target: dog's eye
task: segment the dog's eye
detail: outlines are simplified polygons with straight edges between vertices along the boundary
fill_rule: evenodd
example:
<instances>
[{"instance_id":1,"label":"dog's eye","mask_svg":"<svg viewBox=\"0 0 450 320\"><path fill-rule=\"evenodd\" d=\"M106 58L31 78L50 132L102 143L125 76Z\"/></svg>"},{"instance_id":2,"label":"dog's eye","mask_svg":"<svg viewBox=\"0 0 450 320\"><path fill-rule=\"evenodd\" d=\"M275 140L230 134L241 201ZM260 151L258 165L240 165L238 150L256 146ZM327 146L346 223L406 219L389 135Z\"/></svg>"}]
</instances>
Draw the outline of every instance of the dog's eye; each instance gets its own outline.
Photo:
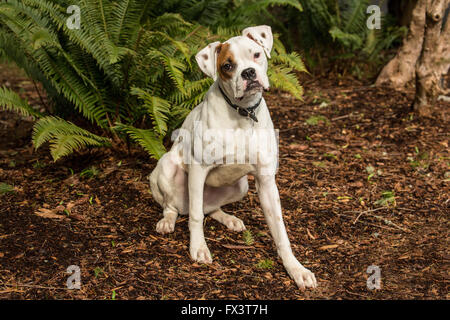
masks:
<instances>
[{"instance_id":1,"label":"dog's eye","mask_svg":"<svg viewBox=\"0 0 450 320\"><path fill-rule=\"evenodd\" d=\"M260 57L260 53L259 52L254 54L254 58L257 59Z\"/></svg>"},{"instance_id":2,"label":"dog's eye","mask_svg":"<svg viewBox=\"0 0 450 320\"><path fill-rule=\"evenodd\" d=\"M223 70L228 71L230 71L232 69L232 65L228 63L227 63L222 66Z\"/></svg>"}]
</instances>

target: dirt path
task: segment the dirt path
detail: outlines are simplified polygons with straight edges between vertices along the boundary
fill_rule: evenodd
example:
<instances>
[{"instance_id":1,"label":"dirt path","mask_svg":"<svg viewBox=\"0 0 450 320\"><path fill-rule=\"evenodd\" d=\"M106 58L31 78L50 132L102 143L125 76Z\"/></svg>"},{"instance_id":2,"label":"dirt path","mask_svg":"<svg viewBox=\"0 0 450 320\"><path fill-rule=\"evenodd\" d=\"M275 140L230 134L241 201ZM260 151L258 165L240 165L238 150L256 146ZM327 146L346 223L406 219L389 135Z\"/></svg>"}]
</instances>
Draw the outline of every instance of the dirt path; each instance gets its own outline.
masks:
<instances>
[{"instance_id":1,"label":"dirt path","mask_svg":"<svg viewBox=\"0 0 450 320\"><path fill-rule=\"evenodd\" d=\"M287 228L295 254L319 279L319 289L302 293L289 278L278 259L261 211L253 183L247 198L224 209L243 219L255 242L249 246L241 234L231 232L211 219L206 218L205 235L215 261L209 266L192 263L188 256L188 227L186 218L179 219L174 233L167 236L156 234L155 227L161 210L152 199L146 178L156 163L140 151L94 150L53 163L46 149L34 152L28 136L33 123L6 112L0 112L0 182L14 187L14 191L0 193L0 298L53 299L201 299L448 299L449 271L449 129L449 104L440 103L433 119L420 119L409 111L414 92L396 92L364 86L353 81L320 79L305 84L306 94L304 102L295 101L282 94L270 94L266 99L271 110L275 126L280 129L280 167L277 179ZM33 84L6 66L0 66L0 84L14 88L34 104L41 104ZM81 269L81 290L66 290L66 267L77 264ZM367 290L366 270L371 264L381 267L381 290Z\"/></svg>"}]
</instances>

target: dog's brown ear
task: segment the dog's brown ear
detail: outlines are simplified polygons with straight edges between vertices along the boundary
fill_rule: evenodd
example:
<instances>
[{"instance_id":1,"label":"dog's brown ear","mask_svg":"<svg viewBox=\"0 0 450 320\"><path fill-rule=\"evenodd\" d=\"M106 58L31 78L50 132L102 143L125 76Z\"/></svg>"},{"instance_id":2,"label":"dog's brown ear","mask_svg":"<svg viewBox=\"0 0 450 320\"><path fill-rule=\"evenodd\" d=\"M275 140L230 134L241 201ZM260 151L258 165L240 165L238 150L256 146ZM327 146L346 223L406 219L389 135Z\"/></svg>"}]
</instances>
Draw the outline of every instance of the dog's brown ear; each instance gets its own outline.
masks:
<instances>
[{"instance_id":1,"label":"dog's brown ear","mask_svg":"<svg viewBox=\"0 0 450 320\"><path fill-rule=\"evenodd\" d=\"M217 76L216 65L218 51L221 43L218 41L208 45L199 52L197 54L195 58L201 70L208 76L216 80Z\"/></svg>"},{"instance_id":2,"label":"dog's brown ear","mask_svg":"<svg viewBox=\"0 0 450 320\"><path fill-rule=\"evenodd\" d=\"M273 43L273 37L271 29L271 27L266 25L260 25L262 26L249 27L243 30L242 33L243 36L247 36L258 44L263 48L265 52L267 57L270 58L270 53L272 49Z\"/></svg>"}]
</instances>

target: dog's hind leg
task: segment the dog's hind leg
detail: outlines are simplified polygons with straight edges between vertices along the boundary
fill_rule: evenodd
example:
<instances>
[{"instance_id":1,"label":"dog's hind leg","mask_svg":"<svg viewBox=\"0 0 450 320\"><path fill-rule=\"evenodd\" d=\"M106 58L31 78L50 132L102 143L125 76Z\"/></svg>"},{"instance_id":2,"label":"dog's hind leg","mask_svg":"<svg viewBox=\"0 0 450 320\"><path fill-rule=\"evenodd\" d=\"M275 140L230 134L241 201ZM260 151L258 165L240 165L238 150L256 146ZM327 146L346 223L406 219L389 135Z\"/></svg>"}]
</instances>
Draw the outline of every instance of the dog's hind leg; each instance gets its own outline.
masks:
<instances>
[{"instance_id":1,"label":"dog's hind leg","mask_svg":"<svg viewBox=\"0 0 450 320\"><path fill-rule=\"evenodd\" d=\"M165 207L167 208L164 208L163 215L164 217L160 220L159 221L156 226L156 230L158 233L165 234L174 232L175 223L178 216L178 212L176 210L169 207Z\"/></svg>"},{"instance_id":2,"label":"dog's hind leg","mask_svg":"<svg viewBox=\"0 0 450 320\"><path fill-rule=\"evenodd\" d=\"M209 214L210 217L223 224L230 230L240 232L246 230L245 226L242 220L232 215L228 214L224 212L220 209L219 209Z\"/></svg>"},{"instance_id":3,"label":"dog's hind leg","mask_svg":"<svg viewBox=\"0 0 450 320\"><path fill-rule=\"evenodd\" d=\"M178 215L185 213L186 209L184 204L187 200L187 191L185 186L186 182L186 174L178 164L177 153L171 151L163 155L155 168L149 177L151 190L153 197L163 208L163 218L156 224L156 232L163 234L174 232L175 223Z\"/></svg>"}]
</instances>

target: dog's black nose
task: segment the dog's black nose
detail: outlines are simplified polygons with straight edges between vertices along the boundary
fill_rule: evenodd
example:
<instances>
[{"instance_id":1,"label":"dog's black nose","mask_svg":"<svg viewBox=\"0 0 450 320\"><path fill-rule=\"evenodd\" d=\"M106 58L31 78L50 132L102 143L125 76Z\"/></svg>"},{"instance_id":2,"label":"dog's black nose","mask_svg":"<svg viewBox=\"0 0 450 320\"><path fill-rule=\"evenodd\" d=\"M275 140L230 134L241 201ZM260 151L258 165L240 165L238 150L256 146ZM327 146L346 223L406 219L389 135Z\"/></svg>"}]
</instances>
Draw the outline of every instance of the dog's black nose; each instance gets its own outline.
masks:
<instances>
[{"instance_id":1,"label":"dog's black nose","mask_svg":"<svg viewBox=\"0 0 450 320\"><path fill-rule=\"evenodd\" d=\"M243 70L241 74L242 78L246 80L254 80L256 77L256 72L254 68L248 68L244 70Z\"/></svg>"}]
</instances>

